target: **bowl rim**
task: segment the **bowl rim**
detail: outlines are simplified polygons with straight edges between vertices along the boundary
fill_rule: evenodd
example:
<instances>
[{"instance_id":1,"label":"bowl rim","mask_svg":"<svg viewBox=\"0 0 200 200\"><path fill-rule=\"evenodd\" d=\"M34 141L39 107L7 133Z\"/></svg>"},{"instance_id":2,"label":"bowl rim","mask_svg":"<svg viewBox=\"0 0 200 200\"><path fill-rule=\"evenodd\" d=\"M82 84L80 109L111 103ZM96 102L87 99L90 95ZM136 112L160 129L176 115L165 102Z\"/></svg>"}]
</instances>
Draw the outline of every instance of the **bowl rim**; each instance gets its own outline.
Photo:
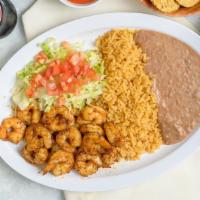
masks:
<instances>
[{"instance_id":1,"label":"bowl rim","mask_svg":"<svg viewBox=\"0 0 200 200\"><path fill-rule=\"evenodd\" d=\"M58 0L65 5L70 7L73 8L78 8L79 9L84 8L88 8L94 6L102 0L94 0L96 1L83 5L85 4L77 4L73 3L68 0Z\"/></svg>"},{"instance_id":2,"label":"bowl rim","mask_svg":"<svg viewBox=\"0 0 200 200\"><path fill-rule=\"evenodd\" d=\"M176 11L171 12L169 13L163 12L158 9L154 6L150 0L139 0L144 6L153 11L159 14L172 17L181 17L192 16L196 15L200 13L200 2L194 6L192 7L187 8L183 7L180 8ZM191 10L187 13L184 13L186 12L183 12L187 10Z\"/></svg>"}]
</instances>

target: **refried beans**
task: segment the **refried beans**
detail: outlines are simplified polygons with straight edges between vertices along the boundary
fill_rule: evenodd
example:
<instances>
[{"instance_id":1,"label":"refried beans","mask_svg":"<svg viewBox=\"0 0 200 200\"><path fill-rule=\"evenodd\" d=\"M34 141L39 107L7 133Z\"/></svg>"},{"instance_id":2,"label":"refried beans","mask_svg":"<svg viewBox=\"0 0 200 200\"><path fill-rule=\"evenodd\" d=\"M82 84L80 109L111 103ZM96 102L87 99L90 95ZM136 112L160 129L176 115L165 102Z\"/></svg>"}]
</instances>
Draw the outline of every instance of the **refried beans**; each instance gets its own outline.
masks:
<instances>
[{"instance_id":1,"label":"refried beans","mask_svg":"<svg viewBox=\"0 0 200 200\"><path fill-rule=\"evenodd\" d=\"M187 45L180 41L172 37L165 34L146 30L141 30L136 33L135 38L136 43L141 46L148 56L148 61L145 67L146 72L154 79L153 89L156 94L159 108L158 116L160 127L162 131L163 140L165 144L174 144L181 141L194 131L198 126L200 122L200 55Z\"/></svg>"}]
</instances>

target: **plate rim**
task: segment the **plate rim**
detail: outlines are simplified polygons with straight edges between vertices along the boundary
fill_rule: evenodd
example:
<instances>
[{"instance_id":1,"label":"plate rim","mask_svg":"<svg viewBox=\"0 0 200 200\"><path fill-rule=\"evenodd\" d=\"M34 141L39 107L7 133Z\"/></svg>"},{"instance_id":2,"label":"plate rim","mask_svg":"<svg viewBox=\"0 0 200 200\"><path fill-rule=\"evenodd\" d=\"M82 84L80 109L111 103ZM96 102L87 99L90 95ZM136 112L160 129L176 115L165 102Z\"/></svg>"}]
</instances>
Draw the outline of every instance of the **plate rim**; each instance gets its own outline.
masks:
<instances>
[{"instance_id":1,"label":"plate rim","mask_svg":"<svg viewBox=\"0 0 200 200\"><path fill-rule=\"evenodd\" d=\"M105 191L117 189L127 187L138 183L145 180L152 178L173 167L179 163L193 153L197 148L200 144L200 134L196 133L186 140L183 145L178 148L173 152L167 156L145 167L138 169L133 172L128 172L124 174L106 177L96 177L98 178L84 180L84 182L78 183L76 187L73 185L68 184L68 185L55 184L54 181L46 182L45 179L39 179L32 174L28 173L23 173L23 169L16 168L14 164L13 159L4 151L0 151L0 157L14 170L18 173L27 178L40 184L50 187L63 190L85 192L90 192ZM152 15L140 13L122 12L116 12L112 13L107 13L89 16L78 19L62 24L51 29L39 35L21 48L13 55L3 67L0 71L0 75L5 70L7 65L18 56L18 53L30 45L35 43L48 33L55 31L60 28L67 26L92 20L96 18L113 17L124 17L124 16L132 18L143 17L150 17L153 19L158 19L161 21L176 25L180 28L184 29L193 36L198 37L200 42L200 37L199 35L183 25L168 19ZM0 148L4 146L1 141L0 143ZM142 172L143 176L139 176Z\"/></svg>"}]
</instances>

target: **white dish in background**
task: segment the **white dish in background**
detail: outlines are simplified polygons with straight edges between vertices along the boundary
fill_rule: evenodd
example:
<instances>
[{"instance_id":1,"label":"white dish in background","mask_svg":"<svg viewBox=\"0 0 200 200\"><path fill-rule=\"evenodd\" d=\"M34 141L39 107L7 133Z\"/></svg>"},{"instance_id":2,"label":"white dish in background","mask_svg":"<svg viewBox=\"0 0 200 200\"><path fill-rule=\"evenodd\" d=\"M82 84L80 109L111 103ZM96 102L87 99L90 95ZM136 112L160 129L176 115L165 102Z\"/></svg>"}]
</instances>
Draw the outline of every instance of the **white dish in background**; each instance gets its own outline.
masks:
<instances>
[{"instance_id":1,"label":"white dish in background","mask_svg":"<svg viewBox=\"0 0 200 200\"><path fill-rule=\"evenodd\" d=\"M74 8L86 8L91 7L95 5L101 1L102 0L96 0L93 2L86 4L81 4L73 3L68 0L58 0L67 6Z\"/></svg>"},{"instance_id":2,"label":"white dish in background","mask_svg":"<svg viewBox=\"0 0 200 200\"><path fill-rule=\"evenodd\" d=\"M60 177L55 177L50 174L43 176L40 174L38 168L27 163L21 156L19 152L20 148L20 145L14 145L8 142L0 141L0 155L7 164L22 175L38 183L51 187L64 190L73 191L82 191L86 192L111 190L129 186L145 180L162 173L166 170L178 164L196 150L197 150L200 145L200 131L196 131L193 135L183 142L177 145L163 146L155 154L145 154L140 160L127 162L119 163L110 169L100 169L97 174L87 178L84 178L73 172L67 175ZM103 33L113 28L122 28L149 29L166 33L179 39L189 45L200 54L200 37L195 33L184 26L172 21L158 17L139 13L110 13L83 18L67 23L50 30L31 41L15 54L8 62L0 72L0 83L1 87L0 94L1 109L0 116L0 121L4 118L10 115L11 111L8 106L10 102L11 92L15 79L16 72L22 68L28 63L39 50L36 44L40 43L49 37L54 37L58 40L80 41L84 41L86 48L93 46L96 38Z\"/></svg>"}]
</instances>

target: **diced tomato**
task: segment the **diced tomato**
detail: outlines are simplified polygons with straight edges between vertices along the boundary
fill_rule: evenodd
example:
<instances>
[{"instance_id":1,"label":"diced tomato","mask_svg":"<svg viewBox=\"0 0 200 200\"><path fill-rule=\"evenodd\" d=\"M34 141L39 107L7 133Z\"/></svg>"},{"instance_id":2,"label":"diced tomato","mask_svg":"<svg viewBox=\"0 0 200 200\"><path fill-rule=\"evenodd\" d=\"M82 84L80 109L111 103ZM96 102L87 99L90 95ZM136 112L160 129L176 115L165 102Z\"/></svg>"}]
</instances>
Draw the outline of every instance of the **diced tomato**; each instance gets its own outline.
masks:
<instances>
[{"instance_id":1,"label":"diced tomato","mask_svg":"<svg viewBox=\"0 0 200 200\"><path fill-rule=\"evenodd\" d=\"M79 65L75 65L77 66L74 66L73 70L76 76L78 74L80 70L80 66Z\"/></svg>"},{"instance_id":2,"label":"diced tomato","mask_svg":"<svg viewBox=\"0 0 200 200\"><path fill-rule=\"evenodd\" d=\"M52 69L52 75L56 76L57 75L60 73L60 69L59 65L55 65Z\"/></svg>"},{"instance_id":3,"label":"diced tomato","mask_svg":"<svg viewBox=\"0 0 200 200\"><path fill-rule=\"evenodd\" d=\"M82 88L82 86L94 80L98 80L99 78L97 74L90 64L86 59L85 53L81 52L75 51L63 61L59 60L60 59L55 60L48 64L48 69L43 72L33 77L30 88L27 89L27 96L31 96L34 95L35 90L39 87L43 87L47 89L47 91L48 95L53 96L58 96L64 93L72 93L76 94L79 93ZM43 53L45 52L40 52L36 57L38 60L43 59L48 59L48 57ZM65 43L61 44L64 48L68 48L69 43Z\"/></svg>"},{"instance_id":4,"label":"diced tomato","mask_svg":"<svg viewBox=\"0 0 200 200\"><path fill-rule=\"evenodd\" d=\"M50 75L51 77L52 72L52 68L49 68L45 71L44 76L46 79L49 79Z\"/></svg>"},{"instance_id":5,"label":"diced tomato","mask_svg":"<svg viewBox=\"0 0 200 200\"><path fill-rule=\"evenodd\" d=\"M91 67L89 63L85 62L83 66L83 70L86 71L91 68Z\"/></svg>"},{"instance_id":6,"label":"diced tomato","mask_svg":"<svg viewBox=\"0 0 200 200\"><path fill-rule=\"evenodd\" d=\"M42 51L38 53L35 57L36 62L43 63L44 63L44 61L48 59L47 55Z\"/></svg>"},{"instance_id":7,"label":"diced tomato","mask_svg":"<svg viewBox=\"0 0 200 200\"><path fill-rule=\"evenodd\" d=\"M44 87L46 87L47 83L47 80L44 78L43 77L40 81L41 85Z\"/></svg>"},{"instance_id":8,"label":"diced tomato","mask_svg":"<svg viewBox=\"0 0 200 200\"><path fill-rule=\"evenodd\" d=\"M50 90L56 90L57 86L55 82L50 82L48 83L47 84L47 89Z\"/></svg>"},{"instance_id":9,"label":"diced tomato","mask_svg":"<svg viewBox=\"0 0 200 200\"><path fill-rule=\"evenodd\" d=\"M65 72L72 69L72 66L67 60L63 62L60 66L60 68L61 72Z\"/></svg>"},{"instance_id":10,"label":"diced tomato","mask_svg":"<svg viewBox=\"0 0 200 200\"><path fill-rule=\"evenodd\" d=\"M51 75L49 78L50 81L54 81L55 80L53 76Z\"/></svg>"},{"instance_id":11,"label":"diced tomato","mask_svg":"<svg viewBox=\"0 0 200 200\"><path fill-rule=\"evenodd\" d=\"M82 86L80 80L76 79L73 80L73 81L68 84L68 88L69 92L78 94L80 91Z\"/></svg>"},{"instance_id":12,"label":"diced tomato","mask_svg":"<svg viewBox=\"0 0 200 200\"><path fill-rule=\"evenodd\" d=\"M82 78L80 79L79 80L79 86L82 86L88 83L90 81L86 78Z\"/></svg>"},{"instance_id":13,"label":"diced tomato","mask_svg":"<svg viewBox=\"0 0 200 200\"><path fill-rule=\"evenodd\" d=\"M67 92L68 91L68 87L66 83L67 82L62 81L61 83L61 87L64 92Z\"/></svg>"},{"instance_id":14,"label":"diced tomato","mask_svg":"<svg viewBox=\"0 0 200 200\"><path fill-rule=\"evenodd\" d=\"M61 44L62 47L64 48L68 48L70 45L67 41L63 41Z\"/></svg>"},{"instance_id":15,"label":"diced tomato","mask_svg":"<svg viewBox=\"0 0 200 200\"><path fill-rule=\"evenodd\" d=\"M43 78L41 74L37 74L34 78L34 80L37 85L40 84L40 80Z\"/></svg>"},{"instance_id":16,"label":"diced tomato","mask_svg":"<svg viewBox=\"0 0 200 200\"><path fill-rule=\"evenodd\" d=\"M33 80L32 79L30 83L32 88L36 88L37 86L37 84L34 79Z\"/></svg>"},{"instance_id":17,"label":"diced tomato","mask_svg":"<svg viewBox=\"0 0 200 200\"><path fill-rule=\"evenodd\" d=\"M76 93L76 86L75 85L70 83L69 85L68 83L68 92L71 93Z\"/></svg>"},{"instance_id":18,"label":"diced tomato","mask_svg":"<svg viewBox=\"0 0 200 200\"><path fill-rule=\"evenodd\" d=\"M69 58L69 62L74 66L78 65L80 63L81 59L79 53L76 52L72 54Z\"/></svg>"},{"instance_id":19,"label":"diced tomato","mask_svg":"<svg viewBox=\"0 0 200 200\"><path fill-rule=\"evenodd\" d=\"M96 72L92 69L88 69L87 73L87 77L91 80L98 80L98 76Z\"/></svg>"},{"instance_id":20,"label":"diced tomato","mask_svg":"<svg viewBox=\"0 0 200 200\"><path fill-rule=\"evenodd\" d=\"M46 83L47 83L46 79L40 74L37 74L34 79L33 79L31 83L32 87L36 87L34 88L38 87L42 87L40 86L46 87Z\"/></svg>"},{"instance_id":21,"label":"diced tomato","mask_svg":"<svg viewBox=\"0 0 200 200\"><path fill-rule=\"evenodd\" d=\"M56 89L58 90L48 90L47 93L48 95L53 96L59 96L61 92L59 91L61 90Z\"/></svg>"},{"instance_id":22,"label":"diced tomato","mask_svg":"<svg viewBox=\"0 0 200 200\"><path fill-rule=\"evenodd\" d=\"M73 77L73 72L71 71L69 71L65 73L61 75L61 76L60 80L66 82L66 83L70 80L68 79L73 79L74 75Z\"/></svg>"},{"instance_id":23,"label":"diced tomato","mask_svg":"<svg viewBox=\"0 0 200 200\"><path fill-rule=\"evenodd\" d=\"M27 97L32 98L34 95L34 91L32 87L28 87L30 88L27 88L25 92Z\"/></svg>"},{"instance_id":24,"label":"diced tomato","mask_svg":"<svg viewBox=\"0 0 200 200\"><path fill-rule=\"evenodd\" d=\"M80 76L85 75L86 75L87 72L90 67L89 63L85 62L84 61L81 65L81 70L79 71L79 75L82 75Z\"/></svg>"}]
</instances>

